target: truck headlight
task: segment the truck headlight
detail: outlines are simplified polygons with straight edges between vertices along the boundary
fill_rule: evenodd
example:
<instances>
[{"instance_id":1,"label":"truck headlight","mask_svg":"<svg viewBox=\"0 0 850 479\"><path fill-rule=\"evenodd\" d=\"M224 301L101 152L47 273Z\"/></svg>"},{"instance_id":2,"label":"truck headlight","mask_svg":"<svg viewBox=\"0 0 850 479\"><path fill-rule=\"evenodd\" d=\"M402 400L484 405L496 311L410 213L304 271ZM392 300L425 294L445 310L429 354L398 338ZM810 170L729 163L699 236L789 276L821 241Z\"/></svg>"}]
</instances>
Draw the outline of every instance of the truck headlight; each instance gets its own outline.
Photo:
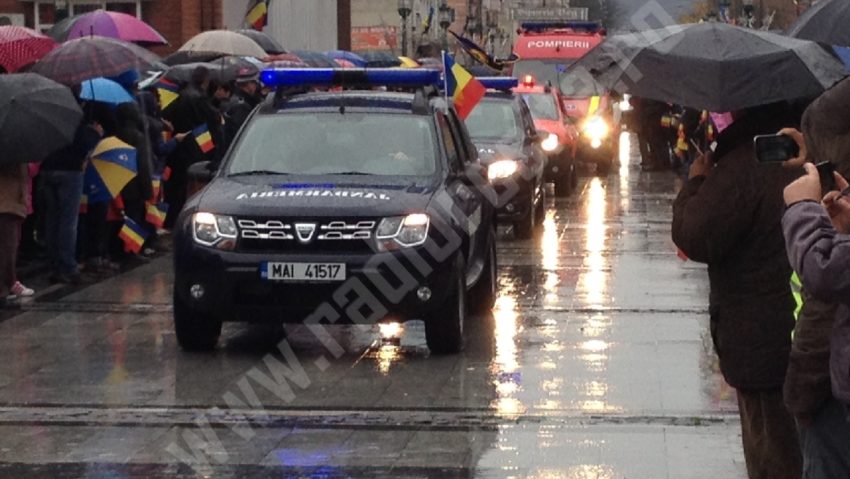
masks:
<instances>
[{"instance_id":1,"label":"truck headlight","mask_svg":"<svg viewBox=\"0 0 850 479\"><path fill-rule=\"evenodd\" d=\"M595 116L590 118L585 122L583 130L584 134L592 140L594 139L601 140L607 137L610 133L610 127L604 119L598 116Z\"/></svg>"},{"instance_id":2,"label":"truck headlight","mask_svg":"<svg viewBox=\"0 0 850 479\"><path fill-rule=\"evenodd\" d=\"M557 135L551 133L541 142L541 146L544 151L549 152L555 151L559 145L559 141Z\"/></svg>"},{"instance_id":3,"label":"truck headlight","mask_svg":"<svg viewBox=\"0 0 850 479\"><path fill-rule=\"evenodd\" d=\"M488 165L488 179L491 181L507 178L511 176L518 171L519 167L517 160L499 160Z\"/></svg>"},{"instance_id":4,"label":"truck headlight","mask_svg":"<svg viewBox=\"0 0 850 479\"><path fill-rule=\"evenodd\" d=\"M399 249L401 247L411 247L421 245L426 241L429 229L430 219L428 215L423 213L414 213L406 216L389 217L382 219L378 226L376 233L377 244L380 251L390 251Z\"/></svg>"},{"instance_id":5,"label":"truck headlight","mask_svg":"<svg viewBox=\"0 0 850 479\"><path fill-rule=\"evenodd\" d=\"M235 241L237 237L237 228L234 219L230 216L220 215L204 212L196 212L192 218L192 223L193 237L196 243L221 249L232 250L235 246Z\"/></svg>"}]
</instances>

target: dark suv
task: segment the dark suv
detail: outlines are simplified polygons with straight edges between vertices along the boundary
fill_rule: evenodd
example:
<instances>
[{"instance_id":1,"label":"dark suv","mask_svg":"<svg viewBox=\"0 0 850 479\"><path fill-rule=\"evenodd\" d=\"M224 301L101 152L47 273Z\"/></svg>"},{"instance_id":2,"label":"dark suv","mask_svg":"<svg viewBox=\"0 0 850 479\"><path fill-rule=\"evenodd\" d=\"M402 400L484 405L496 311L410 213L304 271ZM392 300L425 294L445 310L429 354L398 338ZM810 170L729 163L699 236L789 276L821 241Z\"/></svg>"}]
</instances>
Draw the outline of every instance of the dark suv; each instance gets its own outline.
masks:
<instances>
[{"instance_id":1,"label":"dark suv","mask_svg":"<svg viewBox=\"0 0 850 479\"><path fill-rule=\"evenodd\" d=\"M451 105L425 85L411 93L371 90L385 72L390 88L439 82L439 73L429 71L341 70L293 70L264 71L263 82L280 87L278 92L258 107L240 132L209 184L186 203L175 228L174 320L177 338L183 349L212 349L217 342L223 321L333 323L339 321L363 323L424 319L428 347L435 353L455 353L463 347L463 325L468 310L489 310L495 301L496 265L494 210L495 197L466 129ZM346 92L283 93L307 81L325 86L344 85Z\"/></svg>"},{"instance_id":2,"label":"dark suv","mask_svg":"<svg viewBox=\"0 0 850 479\"><path fill-rule=\"evenodd\" d=\"M488 87L500 84L502 80L508 80L506 89L500 89L496 86L490 88L484 98L472 111L465 121L473 141L478 148L480 161L488 166L488 178L499 196L498 220L513 223L515 236L521 239L531 238L535 229L544 219L546 193L544 176L547 162L547 157L540 143L550 136L548 132L538 132L528 107L522 98L511 93L510 88L516 87L516 80L509 78L480 78L481 83Z\"/></svg>"}]
</instances>

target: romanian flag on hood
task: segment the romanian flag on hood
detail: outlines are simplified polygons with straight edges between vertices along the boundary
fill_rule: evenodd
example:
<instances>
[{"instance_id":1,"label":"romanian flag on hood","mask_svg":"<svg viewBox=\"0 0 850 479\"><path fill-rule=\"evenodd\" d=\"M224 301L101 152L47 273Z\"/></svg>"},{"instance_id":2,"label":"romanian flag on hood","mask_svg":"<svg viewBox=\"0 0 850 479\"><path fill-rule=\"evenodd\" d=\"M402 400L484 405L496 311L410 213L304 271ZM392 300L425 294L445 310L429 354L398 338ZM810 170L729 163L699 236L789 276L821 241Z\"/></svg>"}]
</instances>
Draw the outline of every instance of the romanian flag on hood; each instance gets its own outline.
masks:
<instances>
[{"instance_id":1,"label":"romanian flag on hood","mask_svg":"<svg viewBox=\"0 0 850 479\"><path fill-rule=\"evenodd\" d=\"M443 52L443 57L445 76L445 84L447 96L453 99L454 105L457 112L461 119L466 119L474 108L485 95L486 89L483 85L461 66L455 63L453 58L447 52Z\"/></svg>"},{"instance_id":2,"label":"romanian flag on hood","mask_svg":"<svg viewBox=\"0 0 850 479\"><path fill-rule=\"evenodd\" d=\"M192 133L199 147L203 153L207 153L212 150L215 146L213 142L212 138L207 125L203 124L192 131Z\"/></svg>"},{"instance_id":3,"label":"romanian flag on hood","mask_svg":"<svg viewBox=\"0 0 850 479\"><path fill-rule=\"evenodd\" d=\"M128 217L125 217L124 224L119 233L119 237L124 243L125 250L129 252L139 253L148 235L147 231L138 224Z\"/></svg>"}]
</instances>

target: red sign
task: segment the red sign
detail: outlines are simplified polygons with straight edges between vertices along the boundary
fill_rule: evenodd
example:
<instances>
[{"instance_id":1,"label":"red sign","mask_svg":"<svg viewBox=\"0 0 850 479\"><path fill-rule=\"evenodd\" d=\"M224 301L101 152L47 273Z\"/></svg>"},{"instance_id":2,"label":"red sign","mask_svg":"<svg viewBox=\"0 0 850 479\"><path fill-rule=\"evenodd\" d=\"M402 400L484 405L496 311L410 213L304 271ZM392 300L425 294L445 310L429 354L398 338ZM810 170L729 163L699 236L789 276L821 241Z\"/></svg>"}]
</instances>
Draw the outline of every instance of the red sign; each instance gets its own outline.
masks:
<instances>
[{"instance_id":1,"label":"red sign","mask_svg":"<svg viewBox=\"0 0 850 479\"><path fill-rule=\"evenodd\" d=\"M514 50L521 59L552 58L579 59L602 41L603 37L597 34L558 34L546 35L532 34L530 35L522 35L517 39Z\"/></svg>"},{"instance_id":2,"label":"red sign","mask_svg":"<svg viewBox=\"0 0 850 479\"><path fill-rule=\"evenodd\" d=\"M395 49L398 44L397 38L398 36L398 31L397 27L391 26L372 26L368 27L352 27L351 32L351 48L353 51L372 50L390 50Z\"/></svg>"}]
</instances>

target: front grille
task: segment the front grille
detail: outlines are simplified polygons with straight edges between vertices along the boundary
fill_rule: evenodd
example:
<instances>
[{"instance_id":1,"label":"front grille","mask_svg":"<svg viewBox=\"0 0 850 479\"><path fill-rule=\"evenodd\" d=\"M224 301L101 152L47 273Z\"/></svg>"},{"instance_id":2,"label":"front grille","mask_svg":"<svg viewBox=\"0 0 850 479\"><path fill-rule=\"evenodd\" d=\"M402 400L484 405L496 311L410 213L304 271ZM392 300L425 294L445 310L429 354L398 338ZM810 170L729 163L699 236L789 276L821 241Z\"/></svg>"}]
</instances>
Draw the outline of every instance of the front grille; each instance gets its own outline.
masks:
<instances>
[{"instance_id":1,"label":"front grille","mask_svg":"<svg viewBox=\"0 0 850 479\"><path fill-rule=\"evenodd\" d=\"M371 242L377 222L373 219L347 219L343 220L322 218L318 219L238 218L239 233L238 250L245 252L289 253L308 252L349 253L372 252ZM305 224L314 226L312 233L302 231Z\"/></svg>"}]
</instances>

